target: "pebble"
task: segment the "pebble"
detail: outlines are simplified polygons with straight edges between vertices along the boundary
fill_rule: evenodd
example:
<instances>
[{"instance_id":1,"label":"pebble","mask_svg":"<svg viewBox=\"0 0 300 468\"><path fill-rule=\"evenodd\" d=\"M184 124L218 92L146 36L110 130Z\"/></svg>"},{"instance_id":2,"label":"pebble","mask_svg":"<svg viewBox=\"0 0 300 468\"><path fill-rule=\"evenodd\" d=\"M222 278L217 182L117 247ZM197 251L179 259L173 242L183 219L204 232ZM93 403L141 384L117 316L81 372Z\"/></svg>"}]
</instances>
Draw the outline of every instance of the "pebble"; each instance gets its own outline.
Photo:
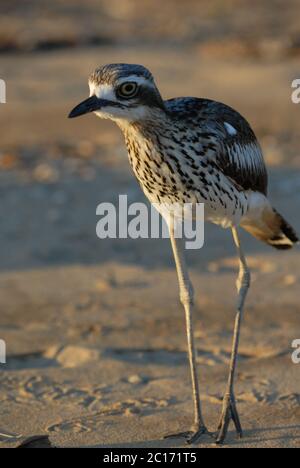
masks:
<instances>
[{"instance_id":1,"label":"pebble","mask_svg":"<svg viewBox=\"0 0 300 468\"><path fill-rule=\"evenodd\" d=\"M129 384L130 383L133 384L137 385L135 384L140 384L144 382L144 379L140 376L138 374L134 374L134 375L129 376L127 380Z\"/></svg>"},{"instance_id":2,"label":"pebble","mask_svg":"<svg viewBox=\"0 0 300 468\"><path fill-rule=\"evenodd\" d=\"M289 274L290 275L286 275L283 280L284 285L289 286L294 285L297 281L297 279L295 275Z\"/></svg>"},{"instance_id":3,"label":"pebble","mask_svg":"<svg viewBox=\"0 0 300 468\"><path fill-rule=\"evenodd\" d=\"M78 144L77 149L79 156L83 157L84 158L89 158L93 155L95 151L95 147L93 143L85 140L83 140Z\"/></svg>"},{"instance_id":4,"label":"pebble","mask_svg":"<svg viewBox=\"0 0 300 468\"><path fill-rule=\"evenodd\" d=\"M59 178L59 174L57 169L51 165L47 163L40 163L34 170L33 175L36 181L43 183L52 183L56 182Z\"/></svg>"},{"instance_id":5,"label":"pebble","mask_svg":"<svg viewBox=\"0 0 300 468\"><path fill-rule=\"evenodd\" d=\"M62 367L68 368L72 368L77 367L89 362L99 360L100 356L100 352L95 349L90 349L85 347L68 345L62 348L63 349L58 349L54 347L49 349L45 355L45 357L51 358L56 360Z\"/></svg>"},{"instance_id":6,"label":"pebble","mask_svg":"<svg viewBox=\"0 0 300 468\"><path fill-rule=\"evenodd\" d=\"M0 169L5 170L9 170L14 169L17 165L19 161L18 157L16 154L10 153L3 153L5 154L0 154Z\"/></svg>"}]
</instances>

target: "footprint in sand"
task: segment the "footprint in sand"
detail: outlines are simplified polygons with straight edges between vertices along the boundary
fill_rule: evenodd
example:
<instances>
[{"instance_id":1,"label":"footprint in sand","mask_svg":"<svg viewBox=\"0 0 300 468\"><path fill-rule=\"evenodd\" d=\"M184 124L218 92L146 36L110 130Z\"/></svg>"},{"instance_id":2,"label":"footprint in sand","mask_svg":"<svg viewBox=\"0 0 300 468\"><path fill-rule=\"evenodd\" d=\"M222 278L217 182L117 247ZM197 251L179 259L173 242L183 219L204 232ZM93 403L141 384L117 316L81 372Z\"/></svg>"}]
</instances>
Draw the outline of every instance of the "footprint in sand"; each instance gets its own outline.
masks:
<instances>
[{"instance_id":1,"label":"footprint in sand","mask_svg":"<svg viewBox=\"0 0 300 468\"><path fill-rule=\"evenodd\" d=\"M76 433L81 432L88 432L96 430L103 424L107 423L106 416L114 416L116 415L121 416L146 415L163 409L177 402L173 398L167 399L161 399L146 398L142 399L138 399L126 400L122 402L118 402L104 406L102 410L89 416L74 419L67 421L63 421L59 423L51 425L47 429L48 432L72 432Z\"/></svg>"},{"instance_id":2,"label":"footprint in sand","mask_svg":"<svg viewBox=\"0 0 300 468\"><path fill-rule=\"evenodd\" d=\"M108 386L89 387L85 385L77 386L68 381L58 382L46 376L32 376L30 377L21 377L7 382L2 377L1 388L6 390L3 393L3 401L9 395L9 400L19 403L24 403L27 405L34 405L38 402L45 403L50 402L60 404L69 404L85 408L89 408L96 404L103 405L103 400L106 394L109 390ZM2 393L0 398L2 399Z\"/></svg>"}]
</instances>

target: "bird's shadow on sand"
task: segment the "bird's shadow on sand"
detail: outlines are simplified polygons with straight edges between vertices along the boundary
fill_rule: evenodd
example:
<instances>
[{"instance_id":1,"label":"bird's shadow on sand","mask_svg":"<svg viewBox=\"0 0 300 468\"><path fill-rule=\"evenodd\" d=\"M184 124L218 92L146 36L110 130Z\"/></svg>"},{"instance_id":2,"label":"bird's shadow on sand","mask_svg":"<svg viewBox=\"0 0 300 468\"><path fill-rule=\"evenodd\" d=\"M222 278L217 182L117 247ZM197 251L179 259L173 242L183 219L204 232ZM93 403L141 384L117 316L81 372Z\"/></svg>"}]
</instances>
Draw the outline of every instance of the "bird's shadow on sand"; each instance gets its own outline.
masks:
<instances>
[{"instance_id":1,"label":"bird's shadow on sand","mask_svg":"<svg viewBox=\"0 0 300 468\"><path fill-rule=\"evenodd\" d=\"M229 447L233 447L240 448L251 445L258 446L269 442L294 440L300 440L300 425L291 425L287 426L280 426L259 428L246 430L242 439L238 439L234 431L229 431L226 442L221 446L216 444L213 438L209 436L205 436L195 445L186 444L183 438L166 439L162 437L161 439L142 440L115 444L99 444L88 447L91 448L104 448L108 449L119 448L178 448L187 447L185 448L201 447L207 447L211 446L212 448ZM284 434L273 434L280 431L284 431ZM299 435L295 435L294 431L299 431ZM293 434L288 434L289 430L293 432Z\"/></svg>"},{"instance_id":2,"label":"bird's shadow on sand","mask_svg":"<svg viewBox=\"0 0 300 468\"><path fill-rule=\"evenodd\" d=\"M243 439L239 440L234 439L234 437L230 438L230 445L237 445L245 443L248 444L257 444L267 442L275 441L300 440L300 425L290 425L288 426L281 426L269 427L253 429L245 431L245 436ZM273 433L277 431L284 431L284 435L277 435L275 434L270 436L270 433L274 434ZM287 431L299 431L299 435L293 434L288 434Z\"/></svg>"}]
</instances>

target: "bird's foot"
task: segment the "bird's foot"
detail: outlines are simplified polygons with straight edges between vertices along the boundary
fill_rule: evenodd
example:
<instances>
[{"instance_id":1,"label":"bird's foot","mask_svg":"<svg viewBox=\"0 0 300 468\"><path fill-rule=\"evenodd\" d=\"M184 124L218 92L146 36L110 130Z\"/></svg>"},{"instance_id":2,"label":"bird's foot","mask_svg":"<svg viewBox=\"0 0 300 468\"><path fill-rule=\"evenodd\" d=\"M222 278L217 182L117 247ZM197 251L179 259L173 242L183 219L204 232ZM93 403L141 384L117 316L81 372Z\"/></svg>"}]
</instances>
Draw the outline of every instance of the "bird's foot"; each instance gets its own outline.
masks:
<instances>
[{"instance_id":1,"label":"bird's foot","mask_svg":"<svg viewBox=\"0 0 300 468\"><path fill-rule=\"evenodd\" d=\"M191 431L185 431L183 432L173 433L165 435L164 438L165 439L172 439L183 438L187 440L188 439L193 435L193 432Z\"/></svg>"},{"instance_id":2,"label":"bird's foot","mask_svg":"<svg viewBox=\"0 0 300 468\"><path fill-rule=\"evenodd\" d=\"M206 434L209 435L211 435L207 429L204 425L200 425L195 431L191 433L190 437L187 439L187 443L190 444L194 444L198 442L201 437L202 436Z\"/></svg>"},{"instance_id":3,"label":"bird's foot","mask_svg":"<svg viewBox=\"0 0 300 468\"><path fill-rule=\"evenodd\" d=\"M193 444L197 442L199 442L198 441L202 435L206 434L211 435L207 429L204 425L197 425L196 429L195 429L188 431L172 434L167 435L163 438L167 439L171 438L172 439L183 438L185 439L187 444Z\"/></svg>"},{"instance_id":4,"label":"bird's foot","mask_svg":"<svg viewBox=\"0 0 300 468\"><path fill-rule=\"evenodd\" d=\"M215 435L216 439L216 443L219 445L223 444L227 434L229 425L231 420L232 420L234 424L239 438L243 438L243 433L238 412L236 406L235 398L233 394L227 394L224 396L222 413L217 433Z\"/></svg>"}]
</instances>

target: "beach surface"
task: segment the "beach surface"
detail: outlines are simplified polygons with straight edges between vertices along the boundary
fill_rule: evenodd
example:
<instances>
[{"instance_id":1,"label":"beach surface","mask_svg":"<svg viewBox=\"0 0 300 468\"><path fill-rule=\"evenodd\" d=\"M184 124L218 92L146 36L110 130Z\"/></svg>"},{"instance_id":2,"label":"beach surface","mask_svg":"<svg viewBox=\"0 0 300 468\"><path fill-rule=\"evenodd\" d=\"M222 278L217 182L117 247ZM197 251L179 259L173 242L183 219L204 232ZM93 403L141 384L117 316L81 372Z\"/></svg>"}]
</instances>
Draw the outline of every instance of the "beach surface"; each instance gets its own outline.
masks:
<instances>
[{"instance_id":1,"label":"beach surface","mask_svg":"<svg viewBox=\"0 0 300 468\"><path fill-rule=\"evenodd\" d=\"M1 198L0 337L7 345L7 364L0 364L0 447L16 447L29 436L48 435L53 447L185 447L183 438L164 440L165 434L189 430L193 420L192 396L186 346L184 313L179 301L176 273L168 240L98 239L96 235L96 206L102 202L116 203L120 194L127 194L129 202L144 201L144 197L130 170L122 135L114 125L90 115L78 120L67 120L67 113L88 95L87 76L97 65L113 62L140 62L151 69L164 98L184 95L201 96L222 101L237 109L248 119L260 140L270 173L270 197L274 205L299 232L300 175L299 106L291 102L291 83L299 72L298 21L294 2L271 21L261 2L255 3L256 13L248 11L244 1L232 2L242 7L239 23L221 8L221 2L207 2L201 20L203 35L194 33L191 1L186 12L186 27L179 27L182 13L179 3L165 2L172 14L167 28L163 20L167 14L163 8L161 20L154 15L156 29L151 30L149 16L134 8L136 2L124 2L125 23L118 18L116 2L101 2L102 16L92 0L86 2L87 19L82 12L81 2L71 0L72 10L60 10L56 0L44 12L34 0L26 21L34 20L32 29L21 30L22 11L11 1L11 8L0 7L2 30L0 37L1 77L7 82L7 104L1 105L0 188ZM260 243L245 233L242 237L253 279L245 310L236 383L236 395L245 438L238 440L231 425L225 447L300 447L300 366L292 362L292 341L300 338L299 273L300 251L278 252ZM205 229L205 244L201 250L187 252L195 293L195 332L203 410L209 431L216 431L227 379L236 301L235 283L238 264L230 231L208 224ZM215 447L212 437L203 436L198 447ZM95 12L100 22L91 21L88 35L82 24ZM272 28L277 20L285 34L272 36ZM156 2L144 2L150 15ZM245 34L242 41L240 31L243 26ZM256 33L249 28L256 23ZM175 41L172 27L178 32ZM270 33L264 37L263 27Z\"/></svg>"}]
</instances>

